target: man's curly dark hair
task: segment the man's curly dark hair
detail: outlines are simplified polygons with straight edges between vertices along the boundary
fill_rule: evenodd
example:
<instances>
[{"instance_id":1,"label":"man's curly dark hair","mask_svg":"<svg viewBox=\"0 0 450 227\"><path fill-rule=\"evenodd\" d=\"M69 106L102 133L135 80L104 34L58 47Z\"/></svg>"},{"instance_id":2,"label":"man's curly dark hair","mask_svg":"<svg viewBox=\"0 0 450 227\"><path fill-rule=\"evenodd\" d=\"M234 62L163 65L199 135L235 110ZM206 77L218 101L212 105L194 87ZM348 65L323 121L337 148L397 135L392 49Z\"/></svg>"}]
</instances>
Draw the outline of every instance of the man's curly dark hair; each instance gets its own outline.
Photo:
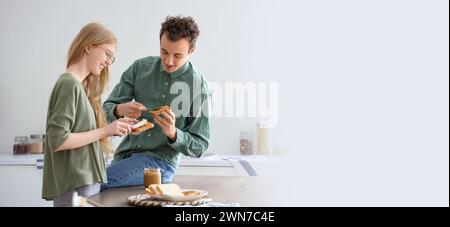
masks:
<instances>
[{"instance_id":1,"label":"man's curly dark hair","mask_svg":"<svg viewBox=\"0 0 450 227\"><path fill-rule=\"evenodd\" d=\"M165 20L161 25L162 25L160 32L160 41L163 34L167 32L167 36L170 41L177 41L183 38L187 38L190 44L190 50L195 47L197 39L200 33L197 24L192 17L171 16L167 16Z\"/></svg>"}]
</instances>

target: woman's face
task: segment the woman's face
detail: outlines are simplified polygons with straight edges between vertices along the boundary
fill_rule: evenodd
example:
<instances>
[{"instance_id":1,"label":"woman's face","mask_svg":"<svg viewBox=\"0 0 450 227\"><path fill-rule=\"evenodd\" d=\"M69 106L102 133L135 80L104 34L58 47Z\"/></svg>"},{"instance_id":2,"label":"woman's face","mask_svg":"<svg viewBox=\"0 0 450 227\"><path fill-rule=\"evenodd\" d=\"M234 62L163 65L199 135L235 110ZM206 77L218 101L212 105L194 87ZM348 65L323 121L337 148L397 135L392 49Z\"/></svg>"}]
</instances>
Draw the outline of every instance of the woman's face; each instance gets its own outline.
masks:
<instances>
[{"instance_id":1,"label":"woman's face","mask_svg":"<svg viewBox=\"0 0 450 227\"><path fill-rule=\"evenodd\" d=\"M100 75L103 70L114 62L115 58L114 56L115 44L104 44L100 45L96 45L92 46L88 55L87 54L88 69L92 74L97 76Z\"/></svg>"}]
</instances>

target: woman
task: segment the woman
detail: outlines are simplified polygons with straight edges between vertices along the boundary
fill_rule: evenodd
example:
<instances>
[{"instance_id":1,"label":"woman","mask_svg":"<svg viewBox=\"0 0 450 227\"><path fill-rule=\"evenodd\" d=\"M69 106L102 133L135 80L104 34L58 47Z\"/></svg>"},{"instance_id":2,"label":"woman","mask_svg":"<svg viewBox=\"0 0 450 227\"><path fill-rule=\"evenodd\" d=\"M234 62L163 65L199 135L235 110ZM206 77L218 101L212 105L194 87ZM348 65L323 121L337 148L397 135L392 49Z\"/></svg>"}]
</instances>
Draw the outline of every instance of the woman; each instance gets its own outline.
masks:
<instances>
[{"instance_id":1,"label":"woman","mask_svg":"<svg viewBox=\"0 0 450 227\"><path fill-rule=\"evenodd\" d=\"M131 130L130 125L136 123L136 120L125 118L119 119L108 125L101 104L101 95L105 91L109 78L109 66L115 61L114 54L116 39L113 33L99 23L90 23L83 27L72 43L68 52L67 68L65 73L60 76L55 85L50 97L47 116L46 133L42 195L44 199L53 200L54 206L71 206L73 193L77 192L81 196L88 197L98 193L101 184L106 182L106 176L104 154L112 152L109 136L124 136Z\"/></svg>"}]
</instances>

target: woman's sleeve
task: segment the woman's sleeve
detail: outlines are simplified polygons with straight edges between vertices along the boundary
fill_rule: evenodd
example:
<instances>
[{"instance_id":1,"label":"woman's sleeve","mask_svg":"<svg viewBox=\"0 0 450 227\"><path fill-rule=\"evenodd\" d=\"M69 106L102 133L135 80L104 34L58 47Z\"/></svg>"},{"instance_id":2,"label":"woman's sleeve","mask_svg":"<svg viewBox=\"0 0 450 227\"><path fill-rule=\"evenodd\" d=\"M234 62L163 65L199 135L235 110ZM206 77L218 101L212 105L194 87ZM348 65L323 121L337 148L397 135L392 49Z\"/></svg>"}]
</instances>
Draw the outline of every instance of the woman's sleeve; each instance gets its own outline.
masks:
<instances>
[{"instance_id":1,"label":"woman's sleeve","mask_svg":"<svg viewBox=\"0 0 450 227\"><path fill-rule=\"evenodd\" d=\"M51 107L49 108L50 114L47 124L47 129L48 145L51 151L53 151L62 145L66 140L71 132L74 125L76 112L76 108L78 100L80 94L80 88L74 86L69 83L65 83L63 81L56 85L53 93L52 94L50 103Z\"/></svg>"}]
</instances>

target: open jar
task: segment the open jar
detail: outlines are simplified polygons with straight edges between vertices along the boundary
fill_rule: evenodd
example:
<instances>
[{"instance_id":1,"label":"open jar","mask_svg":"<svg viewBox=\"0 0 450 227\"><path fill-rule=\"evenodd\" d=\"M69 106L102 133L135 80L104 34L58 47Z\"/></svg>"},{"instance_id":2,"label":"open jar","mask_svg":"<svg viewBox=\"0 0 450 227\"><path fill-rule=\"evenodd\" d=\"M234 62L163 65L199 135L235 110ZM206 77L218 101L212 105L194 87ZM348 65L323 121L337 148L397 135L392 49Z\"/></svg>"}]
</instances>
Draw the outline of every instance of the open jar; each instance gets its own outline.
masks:
<instances>
[{"instance_id":1,"label":"open jar","mask_svg":"<svg viewBox=\"0 0 450 227\"><path fill-rule=\"evenodd\" d=\"M252 132L241 132L240 135L240 151L242 155L253 155L255 154L254 145L254 136Z\"/></svg>"},{"instance_id":2,"label":"open jar","mask_svg":"<svg viewBox=\"0 0 450 227\"><path fill-rule=\"evenodd\" d=\"M13 148L13 153L14 155L18 155L27 154L28 152L28 136L15 136Z\"/></svg>"},{"instance_id":3,"label":"open jar","mask_svg":"<svg viewBox=\"0 0 450 227\"><path fill-rule=\"evenodd\" d=\"M161 173L159 168L145 168L144 171L144 186L146 189L149 185L154 184L161 184Z\"/></svg>"},{"instance_id":4,"label":"open jar","mask_svg":"<svg viewBox=\"0 0 450 227\"><path fill-rule=\"evenodd\" d=\"M28 149L29 153L34 154L39 154L43 153L43 147L45 136L46 135L40 134L32 134L31 136L30 134L30 139L28 145Z\"/></svg>"}]
</instances>

